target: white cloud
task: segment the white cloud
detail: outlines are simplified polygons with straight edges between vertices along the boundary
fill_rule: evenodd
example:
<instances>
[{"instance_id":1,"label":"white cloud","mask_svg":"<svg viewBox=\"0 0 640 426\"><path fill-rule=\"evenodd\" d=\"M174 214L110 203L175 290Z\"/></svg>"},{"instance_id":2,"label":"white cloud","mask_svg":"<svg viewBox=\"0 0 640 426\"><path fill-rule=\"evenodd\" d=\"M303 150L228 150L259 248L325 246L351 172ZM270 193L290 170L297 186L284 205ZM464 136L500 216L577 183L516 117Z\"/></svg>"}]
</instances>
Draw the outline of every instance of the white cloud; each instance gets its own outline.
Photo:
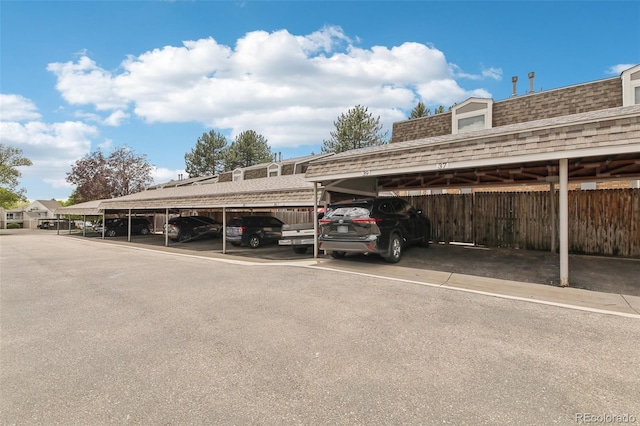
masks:
<instances>
[{"instance_id":1,"label":"white cloud","mask_svg":"<svg viewBox=\"0 0 640 426\"><path fill-rule=\"evenodd\" d=\"M37 179L58 187L66 187L65 178L71 164L90 151L91 139L98 134L97 128L81 122L44 123L39 121L32 121L24 124L16 122L0 122L0 143L21 149L24 156L32 161L32 166L21 168L21 172L25 178Z\"/></svg>"},{"instance_id":2,"label":"white cloud","mask_svg":"<svg viewBox=\"0 0 640 426\"><path fill-rule=\"evenodd\" d=\"M41 116L33 102L19 95L11 94L0 94L0 121L24 121L40 119Z\"/></svg>"},{"instance_id":3,"label":"white cloud","mask_svg":"<svg viewBox=\"0 0 640 426\"><path fill-rule=\"evenodd\" d=\"M118 125L128 118L129 111L148 122L198 122L208 127L229 131L232 135L251 129L263 134L274 147L299 146L321 143L333 126L333 122L341 113L358 104L376 110L389 131L394 120L403 120L419 99L431 105L451 105L472 96L491 96L485 89L466 90L459 85L455 78L478 80L483 78L500 79L503 71L495 68L486 68L478 75L464 73L456 66L447 62L444 53L432 46L418 43L404 43L398 46L362 48L339 27L329 26L300 37L283 30L273 32L257 31L247 33L232 47L222 45L212 38L185 41L182 46L167 46L126 58L117 71L104 70L86 55L74 62L48 64L48 69L57 76L57 88L70 104L93 106L97 111L113 111L103 124Z\"/></svg>"},{"instance_id":4,"label":"white cloud","mask_svg":"<svg viewBox=\"0 0 640 426\"><path fill-rule=\"evenodd\" d=\"M454 77L468 79L474 81L479 81L489 79L500 81L502 80L503 72L501 68L489 67L491 68L482 68L480 74L472 74L463 72L457 65L451 64L450 66Z\"/></svg>"},{"instance_id":5,"label":"white cloud","mask_svg":"<svg viewBox=\"0 0 640 426\"><path fill-rule=\"evenodd\" d=\"M185 177L188 176L184 169L178 169L172 170L164 168L160 168L154 167L151 173L153 179L155 184L159 184L171 181L177 179L180 174Z\"/></svg>"},{"instance_id":6,"label":"white cloud","mask_svg":"<svg viewBox=\"0 0 640 426\"><path fill-rule=\"evenodd\" d=\"M455 81L450 78L445 80L439 80L430 82L419 86L418 91L425 104L430 105L438 106L442 105L446 108L467 99L470 97L491 98L491 94L485 90L481 89L476 89L471 91L467 91L459 87Z\"/></svg>"},{"instance_id":7,"label":"white cloud","mask_svg":"<svg viewBox=\"0 0 640 426\"><path fill-rule=\"evenodd\" d=\"M75 188L75 187L72 183L67 182L65 177L60 177L56 178L44 178L43 181L48 184L52 187L58 189L63 188L67 189L68 188Z\"/></svg>"},{"instance_id":8,"label":"white cloud","mask_svg":"<svg viewBox=\"0 0 640 426\"><path fill-rule=\"evenodd\" d=\"M624 71L637 65L638 64L619 64L612 66L606 70L606 74L613 75L619 75Z\"/></svg>"},{"instance_id":9,"label":"white cloud","mask_svg":"<svg viewBox=\"0 0 640 426\"><path fill-rule=\"evenodd\" d=\"M121 110L117 110L111 114L104 120L104 124L110 126L120 126L123 121L130 117L130 114L127 113Z\"/></svg>"},{"instance_id":10,"label":"white cloud","mask_svg":"<svg viewBox=\"0 0 640 426\"><path fill-rule=\"evenodd\" d=\"M52 63L47 66L47 70L53 72L57 77L57 82L56 87L66 101L73 105L79 105L92 104L99 110L108 110L113 109L126 108L128 101L117 92L111 73L101 68L92 60L84 55L76 63L71 62L63 63Z\"/></svg>"}]
</instances>

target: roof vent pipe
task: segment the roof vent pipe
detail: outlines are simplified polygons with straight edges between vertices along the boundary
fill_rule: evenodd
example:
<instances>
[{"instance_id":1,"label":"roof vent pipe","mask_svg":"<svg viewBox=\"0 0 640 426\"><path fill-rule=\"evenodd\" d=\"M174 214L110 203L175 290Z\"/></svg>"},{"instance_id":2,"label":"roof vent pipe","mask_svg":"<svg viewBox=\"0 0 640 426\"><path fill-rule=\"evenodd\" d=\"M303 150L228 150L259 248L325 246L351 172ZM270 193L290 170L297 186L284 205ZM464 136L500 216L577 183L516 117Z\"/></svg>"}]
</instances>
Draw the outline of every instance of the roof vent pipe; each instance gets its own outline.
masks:
<instances>
[{"instance_id":1,"label":"roof vent pipe","mask_svg":"<svg viewBox=\"0 0 640 426\"><path fill-rule=\"evenodd\" d=\"M532 93L534 92L534 79L535 73L533 72L529 72L528 76L529 78L529 92Z\"/></svg>"},{"instance_id":2,"label":"roof vent pipe","mask_svg":"<svg viewBox=\"0 0 640 426\"><path fill-rule=\"evenodd\" d=\"M513 76L512 79L512 96L517 96L517 91L516 87L518 79L518 77L517 76Z\"/></svg>"}]
</instances>

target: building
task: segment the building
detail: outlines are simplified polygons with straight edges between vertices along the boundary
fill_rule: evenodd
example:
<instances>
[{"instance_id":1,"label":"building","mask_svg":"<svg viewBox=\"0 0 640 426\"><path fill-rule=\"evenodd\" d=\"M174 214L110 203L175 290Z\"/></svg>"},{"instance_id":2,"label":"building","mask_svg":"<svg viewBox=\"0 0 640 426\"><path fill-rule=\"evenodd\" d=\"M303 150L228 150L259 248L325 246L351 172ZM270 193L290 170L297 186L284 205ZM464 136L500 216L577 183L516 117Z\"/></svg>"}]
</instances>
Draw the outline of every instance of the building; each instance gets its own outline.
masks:
<instances>
[{"instance_id":1,"label":"building","mask_svg":"<svg viewBox=\"0 0 640 426\"><path fill-rule=\"evenodd\" d=\"M2 224L2 228L6 229L8 224L14 223L19 224L20 228L32 229L36 229L44 223L48 223L48 221L54 221L56 217L55 211L63 206L56 200L37 200L28 205L4 211Z\"/></svg>"}]
</instances>

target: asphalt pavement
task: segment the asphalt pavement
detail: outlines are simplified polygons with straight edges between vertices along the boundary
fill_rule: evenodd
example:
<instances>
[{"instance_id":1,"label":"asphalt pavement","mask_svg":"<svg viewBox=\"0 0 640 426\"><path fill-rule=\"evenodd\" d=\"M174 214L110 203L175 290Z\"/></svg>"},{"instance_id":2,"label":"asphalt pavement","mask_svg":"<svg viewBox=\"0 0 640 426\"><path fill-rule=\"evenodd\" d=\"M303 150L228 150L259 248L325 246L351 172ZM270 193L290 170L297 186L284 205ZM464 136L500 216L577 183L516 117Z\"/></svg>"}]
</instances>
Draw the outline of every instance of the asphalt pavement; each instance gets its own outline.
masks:
<instances>
[{"instance_id":1,"label":"asphalt pavement","mask_svg":"<svg viewBox=\"0 0 640 426\"><path fill-rule=\"evenodd\" d=\"M640 356L637 349L639 315L613 309L606 311L579 303L612 294L409 267L409 262L391 266L375 258L355 258L339 262L329 258L258 259L237 253L224 255L207 249L214 241L164 248L152 238L135 242L66 237L45 233L0 234L0 322L2 329L0 351L0 424L41 425L163 424L270 425L437 425L530 425L575 424L581 419L625 419L632 424L640 421L640 402L637 397ZM555 291L572 303L548 301ZM526 297L498 294L508 290L528 292ZM277 247L264 247L263 255L279 252ZM423 253L436 257L434 246Z\"/></svg>"}]
</instances>

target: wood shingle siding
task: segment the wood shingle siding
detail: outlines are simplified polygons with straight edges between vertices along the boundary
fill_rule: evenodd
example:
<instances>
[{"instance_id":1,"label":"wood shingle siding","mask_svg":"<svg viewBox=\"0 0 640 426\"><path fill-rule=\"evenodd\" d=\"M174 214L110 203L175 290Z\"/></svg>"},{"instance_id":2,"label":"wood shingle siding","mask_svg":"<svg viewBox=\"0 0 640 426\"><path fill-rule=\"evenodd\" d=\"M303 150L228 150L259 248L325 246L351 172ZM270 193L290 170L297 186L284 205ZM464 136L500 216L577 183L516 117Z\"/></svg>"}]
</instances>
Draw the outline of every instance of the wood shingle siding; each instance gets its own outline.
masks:
<instances>
[{"instance_id":1,"label":"wood shingle siding","mask_svg":"<svg viewBox=\"0 0 640 426\"><path fill-rule=\"evenodd\" d=\"M612 78L604 80L513 97L493 103L492 118L492 127L494 128L515 124L619 107L622 107L622 86L620 78ZM439 114L393 123L393 129L391 143L448 135L452 134L452 116L451 112Z\"/></svg>"}]
</instances>

